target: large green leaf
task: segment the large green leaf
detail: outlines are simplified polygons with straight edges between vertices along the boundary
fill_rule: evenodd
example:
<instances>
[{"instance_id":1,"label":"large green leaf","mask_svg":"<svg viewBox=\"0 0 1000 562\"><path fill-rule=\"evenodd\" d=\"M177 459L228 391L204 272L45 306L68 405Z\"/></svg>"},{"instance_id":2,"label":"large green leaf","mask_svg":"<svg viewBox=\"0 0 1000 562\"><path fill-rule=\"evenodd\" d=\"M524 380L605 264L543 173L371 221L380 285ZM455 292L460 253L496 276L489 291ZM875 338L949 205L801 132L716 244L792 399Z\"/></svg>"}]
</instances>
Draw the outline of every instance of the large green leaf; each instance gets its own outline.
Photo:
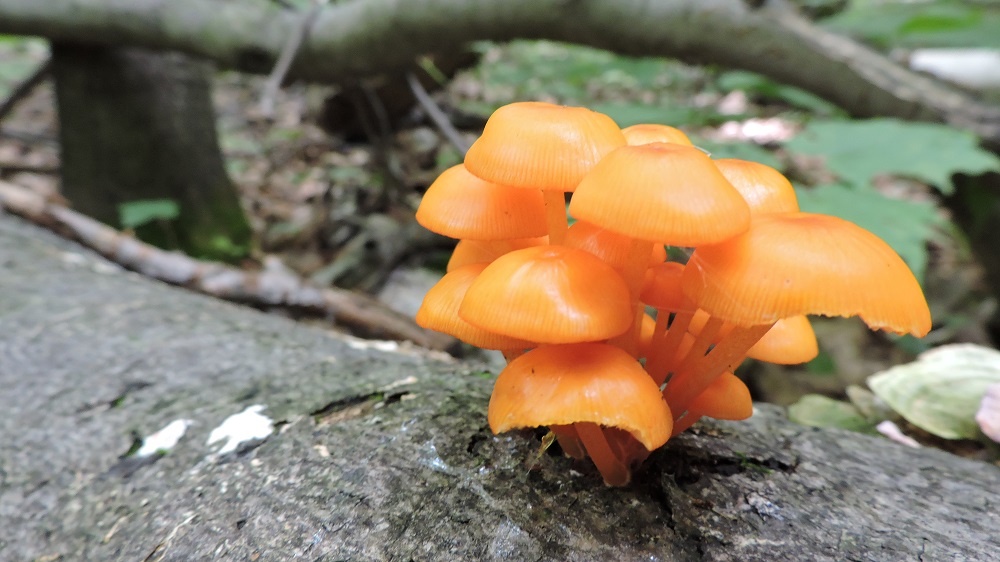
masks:
<instances>
[{"instance_id":1,"label":"large green leaf","mask_svg":"<svg viewBox=\"0 0 1000 562\"><path fill-rule=\"evenodd\" d=\"M788 406L788 416L791 421L801 424L817 427L838 428L867 433L876 433L874 424L868 420L851 404L815 394L807 394L794 404Z\"/></svg>"},{"instance_id":2,"label":"large green leaf","mask_svg":"<svg viewBox=\"0 0 1000 562\"><path fill-rule=\"evenodd\" d=\"M945 439L976 438L981 434L975 416L988 385L1000 383L1000 351L972 344L956 344L936 348L921 355L916 362L894 367L868 378L868 384L875 394L912 424Z\"/></svg>"},{"instance_id":3,"label":"large green leaf","mask_svg":"<svg viewBox=\"0 0 1000 562\"><path fill-rule=\"evenodd\" d=\"M932 203L925 201L915 201L891 199L877 192L866 190L854 190L841 185L827 185L808 189L798 188L799 205L803 211L837 216L853 222L877 235L893 248L908 264L918 280L922 280L927 266L926 242L933 236L944 221Z\"/></svg>"},{"instance_id":4,"label":"large green leaf","mask_svg":"<svg viewBox=\"0 0 1000 562\"><path fill-rule=\"evenodd\" d=\"M891 174L915 178L935 186L947 195L953 190L950 178L955 172L977 173L1000 169L1000 159L978 147L976 137L970 133L937 124L904 122L892 119L872 119L863 121L811 121L799 135L785 143L788 149L794 152L824 157L827 167L849 185L857 187L870 185L872 177L881 174Z\"/></svg>"}]
</instances>

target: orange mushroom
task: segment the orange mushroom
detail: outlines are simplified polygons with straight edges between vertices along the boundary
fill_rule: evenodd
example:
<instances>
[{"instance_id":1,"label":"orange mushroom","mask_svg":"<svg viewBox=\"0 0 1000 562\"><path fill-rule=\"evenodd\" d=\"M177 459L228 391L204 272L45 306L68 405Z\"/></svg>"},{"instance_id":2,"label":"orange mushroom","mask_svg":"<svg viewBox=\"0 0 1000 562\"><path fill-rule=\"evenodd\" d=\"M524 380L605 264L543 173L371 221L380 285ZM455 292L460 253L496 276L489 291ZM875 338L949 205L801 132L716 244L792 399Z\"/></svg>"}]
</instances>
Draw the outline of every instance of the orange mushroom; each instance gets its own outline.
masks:
<instances>
[{"instance_id":1,"label":"orange mushroom","mask_svg":"<svg viewBox=\"0 0 1000 562\"><path fill-rule=\"evenodd\" d=\"M541 192L508 187L482 180L468 172L463 165L459 164L444 171L426 191L416 212L416 222L433 232L458 239L493 240L543 236L546 232L545 207Z\"/></svg>"},{"instance_id":2,"label":"orange mushroom","mask_svg":"<svg viewBox=\"0 0 1000 562\"><path fill-rule=\"evenodd\" d=\"M623 271L627 264L632 240L628 237L579 219L568 229L564 243L567 247L582 249L593 254L617 270ZM665 247L661 244L654 244L646 265L651 266L664 262L667 256Z\"/></svg>"},{"instance_id":3,"label":"orange mushroom","mask_svg":"<svg viewBox=\"0 0 1000 562\"><path fill-rule=\"evenodd\" d=\"M672 417L656 385L651 381L637 361L619 348L602 343L581 343L575 344L539 347L512 361L498 376L488 409L488 421L495 434L520 428L572 425L607 484L618 486L627 484L631 478L627 461L618 457L601 428L617 428L626 432L648 450L656 449L666 442L672 431Z\"/></svg>"},{"instance_id":4,"label":"orange mushroom","mask_svg":"<svg viewBox=\"0 0 1000 562\"><path fill-rule=\"evenodd\" d=\"M465 164L470 172L486 180L508 186L543 190L544 194L550 239L553 244L561 244L567 227L565 204L565 193L574 191L582 178L596 163L612 150L625 144L625 139L617 125L608 116L580 107L568 107L539 102L520 102L503 106L493 113L486 123L483 134L472 146L466 155Z\"/></svg>"},{"instance_id":5,"label":"orange mushroom","mask_svg":"<svg viewBox=\"0 0 1000 562\"><path fill-rule=\"evenodd\" d=\"M467 343L486 349L501 350L509 360L534 344L525 340L484 330L465 321L458 314L458 309L469 287L488 264L471 264L454 270L448 273L428 291L415 317L416 323L422 327L434 330L451 335Z\"/></svg>"},{"instance_id":6,"label":"orange mushroom","mask_svg":"<svg viewBox=\"0 0 1000 562\"><path fill-rule=\"evenodd\" d=\"M670 126L659 124L636 124L623 129L622 132L629 146L630 145L639 145L659 142L679 144L689 146L694 146L685 133L676 128Z\"/></svg>"},{"instance_id":7,"label":"orange mushroom","mask_svg":"<svg viewBox=\"0 0 1000 562\"><path fill-rule=\"evenodd\" d=\"M749 205L752 215L776 212L798 212L799 208L793 185L779 172L773 168L756 162L734 159L719 159L714 162L723 175L740 193Z\"/></svg>"},{"instance_id":8,"label":"orange mushroom","mask_svg":"<svg viewBox=\"0 0 1000 562\"><path fill-rule=\"evenodd\" d=\"M685 294L711 315L705 330L717 330L725 321L735 326L706 356L696 348L681 365L665 391L665 397L674 411L680 413L721 373L742 361L747 352L780 318L808 314L835 316L860 316L871 328L923 336L931 329L930 314L920 286L901 258L881 239L852 223L835 217L804 213L776 213L756 216L749 231L720 244L701 246L695 250L684 271L682 284Z\"/></svg>"},{"instance_id":9,"label":"orange mushroom","mask_svg":"<svg viewBox=\"0 0 1000 562\"><path fill-rule=\"evenodd\" d=\"M470 323L490 331L541 343L568 343L603 340L617 336L626 330L632 322L627 288L619 273L590 253L561 246L550 245L525 248L506 254L487 266L469 288L459 310L459 315Z\"/></svg>"},{"instance_id":10,"label":"orange mushroom","mask_svg":"<svg viewBox=\"0 0 1000 562\"><path fill-rule=\"evenodd\" d=\"M577 218L629 237L633 242L624 274L635 306L637 302L647 259L654 243L683 246L718 243L747 229L750 221L749 208L739 193L733 188L706 154L693 147L666 143L654 143L637 146L627 146L614 150L598 163L579 185L570 204L570 213Z\"/></svg>"},{"instance_id":11,"label":"orange mushroom","mask_svg":"<svg viewBox=\"0 0 1000 562\"><path fill-rule=\"evenodd\" d=\"M718 377L699 395L693 400L686 413L674 423L672 435L675 436L689 428L702 417L727 420L741 420L749 418L753 412L752 400L749 391L744 383L737 377L728 371Z\"/></svg>"},{"instance_id":12,"label":"orange mushroom","mask_svg":"<svg viewBox=\"0 0 1000 562\"><path fill-rule=\"evenodd\" d=\"M548 237L543 237L485 241L481 240L462 240L458 242L447 264L447 272L462 266L477 263L488 264L501 256L518 249L522 249L527 247L544 245L548 243Z\"/></svg>"}]
</instances>

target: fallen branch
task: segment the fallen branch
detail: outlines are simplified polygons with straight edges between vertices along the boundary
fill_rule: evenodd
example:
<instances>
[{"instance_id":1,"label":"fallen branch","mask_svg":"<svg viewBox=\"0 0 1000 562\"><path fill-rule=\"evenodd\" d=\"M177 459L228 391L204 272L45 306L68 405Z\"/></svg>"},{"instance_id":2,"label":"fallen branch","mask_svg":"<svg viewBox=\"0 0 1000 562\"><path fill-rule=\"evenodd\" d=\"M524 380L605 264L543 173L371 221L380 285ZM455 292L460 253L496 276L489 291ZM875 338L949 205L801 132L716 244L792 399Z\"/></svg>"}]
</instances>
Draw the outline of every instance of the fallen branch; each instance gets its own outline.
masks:
<instances>
[{"instance_id":1,"label":"fallen branch","mask_svg":"<svg viewBox=\"0 0 1000 562\"><path fill-rule=\"evenodd\" d=\"M826 31L800 15L787 0L673 0L669 1L541 0L347 0L321 8L289 71L289 77L325 82L355 83L358 79L409 68L419 54L455 51L476 40L547 39L578 43L636 56L666 56L686 61L750 70L818 94L858 117L881 116L947 123L973 131L985 140L1000 145L1000 109L977 100L956 87L905 68L881 54L846 37ZM288 39L301 24L301 15L269 2L248 0L221 2L197 0L5 0L0 3L0 33L39 35L56 40L180 50L213 60L223 67L258 73L270 73Z\"/></svg>"},{"instance_id":2,"label":"fallen branch","mask_svg":"<svg viewBox=\"0 0 1000 562\"><path fill-rule=\"evenodd\" d=\"M411 341L420 346L439 350L446 349L456 342L450 337L420 328L409 318L388 309L376 300L365 295L338 289L313 286L287 271L279 269L250 272L215 262L201 261L180 253L165 251L139 241L97 221L63 206L50 203L41 196L14 184L0 180L0 208L58 232L83 244L126 268L168 283L181 286L223 299L260 306L289 308L327 315L338 323L368 335Z\"/></svg>"}]
</instances>

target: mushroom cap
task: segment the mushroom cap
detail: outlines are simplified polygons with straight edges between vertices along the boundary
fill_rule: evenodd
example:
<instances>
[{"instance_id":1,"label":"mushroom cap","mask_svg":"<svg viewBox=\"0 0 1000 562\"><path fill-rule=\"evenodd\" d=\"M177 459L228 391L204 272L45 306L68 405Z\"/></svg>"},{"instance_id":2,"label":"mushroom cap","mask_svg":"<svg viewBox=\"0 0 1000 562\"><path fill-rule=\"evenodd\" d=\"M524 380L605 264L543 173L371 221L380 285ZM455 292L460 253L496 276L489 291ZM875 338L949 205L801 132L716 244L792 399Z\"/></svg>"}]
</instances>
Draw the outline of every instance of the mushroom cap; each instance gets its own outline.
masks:
<instances>
[{"instance_id":1,"label":"mushroom cap","mask_svg":"<svg viewBox=\"0 0 1000 562\"><path fill-rule=\"evenodd\" d=\"M641 321L639 337L637 348L637 357L648 357L652 349L653 338L655 329L655 319L647 313L643 313Z\"/></svg>"},{"instance_id":2,"label":"mushroom cap","mask_svg":"<svg viewBox=\"0 0 1000 562\"><path fill-rule=\"evenodd\" d=\"M625 144L625 139L617 125L609 116L580 107L569 107L540 102L517 102L498 108L488 120L482 135L472 146L466 155L465 164L470 172L486 180L508 186L567 192L572 192L585 174L610 151Z\"/></svg>"},{"instance_id":3,"label":"mushroom cap","mask_svg":"<svg viewBox=\"0 0 1000 562\"><path fill-rule=\"evenodd\" d=\"M544 245L548 243L548 236L487 241L479 240L460 240L454 250L447 265L447 272L462 266L477 263L488 264L501 256L518 249L522 249L527 247Z\"/></svg>"},{"instance_id":4,"label":"mushroom cap","mask_svg":"<svg viewBox=\"0 0 1000 562\"><path fill-rule=\"evenodd\" d=\"M612 268L590 253L575 249L550 245L525 248L506 254L488 265L469 289L459 309L459 315L472 324L490 331L541 343L571 343L609 339L624 332L632 325L632 312L628 288L620 275Z\"/></svg>"},{"instance_id":5,"label":"mushroom cap","mask_svg":"<svg viewBox=\"0 0 1000 562\"><path fill-rule=\"evenodd\" d=\"M689 146L694 146L685 133L676 128L667 125L657 124L637 124L621 129L628 145L640 145L658 142L679 144Z\"/></svg>"},{"instance_id":6,"label":"mushroom cap","mask_svg":"<svg viewBox=\"0 0 1000 562\"><path fill-rule=\"evenodd\" d=\"M688 415L693 414L726 420L740 420L749 418L753 412L752 399L749 391L745 384L731 372L725 372L715 379L709 387L694 399L688 410Z\"/></svg>"},{"instance_id":7,"label":"mushroom cap","mask_svg":"<svg viewBox=\"0 0 1000 562\"><path fill-rule=\"evenodd\" d=\"M628 237L585 221L577 221L568 228L563 245L583 250L593 254L617 270L621 270L626 266L629 256L632 239ZM661 244L654 244L649 261L650 266L663 262L666 258L666 248Z\"/></svg>"},{"instance_id":8,"label":"mushroom cap","mask_svg":"<svg viewBox=\"0 0 1000 562\"><path fill-rule=\"evenodd\" d=\"M426 191L416 212L416 219L418 223L433 232L454 238L482 240L534 237L545 235L547 230L544 201L542 191L511 188L483 180L469 173L460 163L444 171Z\"/></svg>"},{"instance_id":9,"label":"mushroom cap","mask_svg":"<svg viewBox=\"0 0 1000 562\"><path fill-rule=\"evenodd\" d=\"M448 273L428 291L415 317L416 323L422 327L451 335L467 343L486 349L512 350L533 347L533 343L517 338L491 332L470 324L459 317L458 309L469 287L487 265L483 263L464 266Z\"/></svg>"},{"instance_id":10,"label":"mushroom cap","mask_svg":"<svg viewBox=\"0 0 1000 562\"><path fill-rule=\"evenodd\" d=\"M698 307L684 294L681 283L681 279L685 266L676 262L663 262L647 269L640 293L640 302L660 310L664 310L672 312L694 312Z\"/></svg>"},{"instance_id":11,"label":"mushroom cap","mask_svg":"<svg viewBox=\"0 0 1000 562\"><path fill-rule=\"evenodd\" d=\"M747 357L771 363L788 365L806 363L816 358L819 352L815 334L807 317L801 315L780 319L747 353Z\"/></svg>"},{"instance_id":12,"label":"mushroom cap","mask_svg":"<svg viewBox=\"0 0 1000 562\"><path fill-rule=\"evenodd\" d=\"M798 212L799 208L794 187L782 174L773 168L756 162L736 159L719 159L714 162L723 175L741 194L749 206L752 215L776 212Z\"/></svg>"},{"instance_id":13,"label":"mushroom cap","mask_svg":"<svg viewBox=\"0 0 1000 562\"><path fill-rule=\"evenodd\" d=\"M581 182L570 203L570 215L633 238L681 246L695 246L720 242L746 230L750 222L749 207L739 193L726 179L707 155L694 147L665 143L654 143L618 148L601 160Z\"/></svg>"},{"instance_id":14,"label":"mushroom cap","mask_svg":"<svg viewBox=\"0 0 1000 562\"><path fill-rule=\"evenodd\" d=\"M634 358L618 347L600 342L539 347L513 360L498 376L488 408L488 421L495 434L522 428L589 422L626 431L651 451L664 444L671 435L672 417L658 387Z\"/></svg>"},{"instance_id":15,"label":"mushroom cap","mask_svg":"<svg viewBox=\"0 0 1000 562\"><path fill-rule=\"evenodd\" d=\"M745 327L771 323L790 316L813 314L832 316L859 316L873 329L881 329L900 334L926 335L931 327L930 313L919 284L902 259L882 239L850 222L836 217L806 213L775 213L756 216L748 231L722 243L697 247L688 262L681 280L685 294L707 312L724 320Z\"/></svg>"}]
</instances>

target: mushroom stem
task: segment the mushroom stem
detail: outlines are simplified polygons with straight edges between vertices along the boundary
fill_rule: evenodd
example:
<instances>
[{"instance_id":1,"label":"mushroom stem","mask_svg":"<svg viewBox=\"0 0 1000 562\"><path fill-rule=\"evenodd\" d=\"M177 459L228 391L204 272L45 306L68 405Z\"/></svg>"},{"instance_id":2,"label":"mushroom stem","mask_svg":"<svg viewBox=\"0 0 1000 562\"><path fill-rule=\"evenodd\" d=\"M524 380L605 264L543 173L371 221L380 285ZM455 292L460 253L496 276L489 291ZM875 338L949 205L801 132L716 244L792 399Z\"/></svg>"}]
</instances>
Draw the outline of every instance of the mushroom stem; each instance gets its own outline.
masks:
<instances>
[{"instance_id":1,"label":"mushroom stem","mask_svg":"<svg viewBox=\"0 0 1000 562\"><path fill-rule=\"evenodd\" d=\"M614 486L624 486L630 482L630 471L614 453L604 433L599 425L591 422L578 422L573 424L587 452L598 469L607 485Z\"/></svg>"},{"instance_id":2,"label":"mushroom stem","mask_svg":"<svg viewBox=\"0 0 1000 562\"><path fill-rule=\"evenodd\" d=\"M671 367L675 362L675 354L686 333L694 315L693 312L677 312L661 340L656 339L655 333L652 346L654 350L653 357L647 360L647 371L657 385L662 385L670 371ZM659 312L658 316L670 316L665 310Z\"/></svg>"},{"instance_id":3,"label":"mushroom stem","mask_svg":"<svg viewBox=\"0 0 1000 562\"><path fill-rule=\"evenodd\" d=\"M707 388L721 374L742 362L748 350L767 333L774 324L757 325L748 327L734 327L728 336L721 341L706 355L690 362L688 367L675 373L663 394L676 420L687 410L693 400Z\"/></svg>"},{"instance_id":4,"label":"mushroom stem","mask_svg":"<svg viewBox=\"0 0 1000 562\"><path fill-rule=\"evenodd\" d=\"M672 437L674 437L685 431L695 424L704 415L701 413L694 410L689 410L680 417L680 418L674 421L672 433Z\"/></svg>"},{"instance_id":5,"label":"mushroom stem","mask_svg":"<svg viewBox=\"0 0 1000 562\"><path fill-rule=\"evenodd\" d=\"M682 372L692 367L697 361L706 356L716 337L725 322L721 319L712 315L698 334L691 348L685 356L676 363L675 372Z\"/></svg>"},{"instance_id":6,"label":"mushroom stem","mask_svg":"<svg viewBox=\"0 0 1000 562\"><path fill-rule=\"evenodd\" d=\"M547 227L549 238L549 243L555 245L561 245L565 238L566 232L568 228L568 220L566 210L566 202L564 192L557 190L544 190L543 193L545 203Z\"/></svg>"},{"instance_id":7,"label":"mushroom stem","mask_svg":"<svg viewBox=\"0 0 1000 562\"><path fill-rule=\"evenodd\" d=\"M642 315L644 308L639 301L639 295L642 285L644 275L649 262L653 246L652 242L632 238L624 266L620 271L625 280L628 287L633 311L633 322L631 327L621 335L609 341L612 345L616 345L634 356L637 354L638 344L642 321Z\"/></svg>"},{"instance_id":8,"label":"mushroom stem","mask_svg":"<svg viewBox=\"0 0 1000 562\"><path fill-rule=\"evenodd\" d=\"M582 442L573 424L568 425L554 425L550 426L550 430L556 435L559 443L565 454L575 459L583 460L587 455Z\"/></svg>"}]
</instances>

